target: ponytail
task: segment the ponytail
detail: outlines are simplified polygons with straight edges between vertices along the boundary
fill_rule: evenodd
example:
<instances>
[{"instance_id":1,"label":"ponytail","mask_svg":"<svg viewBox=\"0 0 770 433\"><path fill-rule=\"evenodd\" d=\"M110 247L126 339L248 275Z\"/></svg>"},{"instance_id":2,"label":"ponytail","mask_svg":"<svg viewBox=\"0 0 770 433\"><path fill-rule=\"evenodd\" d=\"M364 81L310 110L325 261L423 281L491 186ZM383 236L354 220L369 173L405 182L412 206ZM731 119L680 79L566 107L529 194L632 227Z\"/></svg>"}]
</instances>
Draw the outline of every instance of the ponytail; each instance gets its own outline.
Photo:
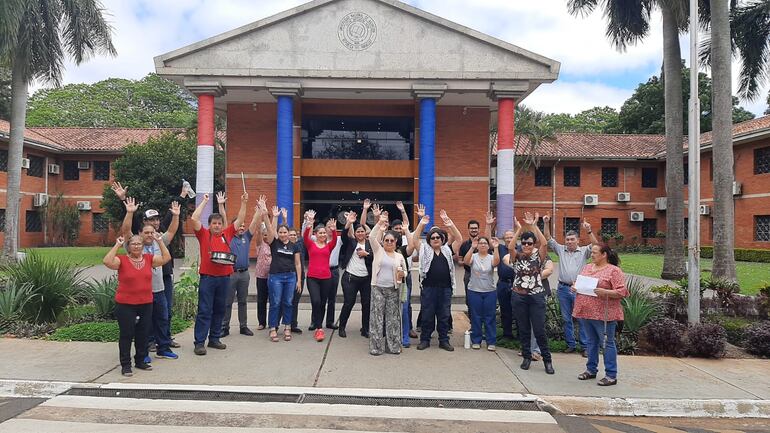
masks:
<instances>
[{"instance_id":1,"label":"ponytail","mask_svg":"<svg viewBox=\"0 0 770 433\"><path fill-rule=\"evenodd\" d=\"M600 242L596 244L600 248L600 252L606 255L608 263L609 263L615 266L620 266L620 259L617 253L613 250L612 250L608 244Z\"/></svg>"}]
</instances>

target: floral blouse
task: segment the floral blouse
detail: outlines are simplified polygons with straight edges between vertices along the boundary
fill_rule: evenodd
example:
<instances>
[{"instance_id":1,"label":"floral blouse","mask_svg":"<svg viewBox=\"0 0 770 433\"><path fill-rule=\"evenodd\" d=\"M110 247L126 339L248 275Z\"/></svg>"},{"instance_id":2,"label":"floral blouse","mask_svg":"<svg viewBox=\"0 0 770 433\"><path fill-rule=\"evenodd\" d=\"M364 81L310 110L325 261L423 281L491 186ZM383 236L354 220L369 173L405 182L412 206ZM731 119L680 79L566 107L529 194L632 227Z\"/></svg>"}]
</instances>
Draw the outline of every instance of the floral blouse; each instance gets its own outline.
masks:
<instances>
[{"instance_id":1,"label":"floral blouse","mask_svg":"<svg viewBox=\"0 0 770 433\"><path fill-rule=\"evenodd\" d=\"M535 249L529 257L521 257L521 255L516 255L512 266L515 275L513 283L513 288L522 290L527 292L527 295L535 295L544 292L544 289L541 278L542 264L538 250Z\"/></svg>"},{"instance_id":2,"label":"floral blouse","mask_svg":"<svg viewBox=\"0 0 770 433\"><path fill-rule=\"evenodd\" d=\"M606 320L611 321L618 321L624 318L621 302L622 298L618 298L594 297L577 293L573 310L573 317L578 318L605 321L605 310L606 312ZM610 264L600 269L595 269L594 263L588 263L579 274L590 277L599 279L597 287L600 288L613 290L619 293L624 297L629 295L625 282L625 276L619 267Z\"/></svg>"},{"instance_id":3,"label":"floral blouse","mask_svg":"<svg viewBox=\"0 0 770 433\"><path fill-rule=\"evenodd\" d=\"M266 242L262 242L257 248L257 257L255 273L256 278L264 279L268 278L269 271L272 260L270 245Z\"/></svg>"}]
</instances>

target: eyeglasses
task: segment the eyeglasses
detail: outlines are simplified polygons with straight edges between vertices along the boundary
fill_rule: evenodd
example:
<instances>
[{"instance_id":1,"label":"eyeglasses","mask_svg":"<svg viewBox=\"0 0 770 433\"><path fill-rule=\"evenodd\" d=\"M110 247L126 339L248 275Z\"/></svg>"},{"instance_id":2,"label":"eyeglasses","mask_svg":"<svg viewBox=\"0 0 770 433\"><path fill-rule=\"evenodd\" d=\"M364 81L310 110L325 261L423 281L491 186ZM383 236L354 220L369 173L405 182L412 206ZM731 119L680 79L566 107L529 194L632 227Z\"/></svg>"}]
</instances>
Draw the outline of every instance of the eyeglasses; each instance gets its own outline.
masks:
<instances>
[{"instance_id":1,"label":"eyeglasses","mask_svg":"<svg viewBox=\"0 0 770 433\"><path fill-rule=\"evenodd\" d=\"M141 246L144 244L140 243L133 242L128 245L132 246Z\"/></svg>"},{"instance_id":2,"label":"eyeglasses","mask_svg":"<svg viewBox=\"0 0 770 433\"><path fill-rule=\"evenodd\" d=\"M429 240L441 240L441 236L430 236Z\"/></svg>"},{"instance_id":3,"label":"eyeglasses","mask_svg":"<svg viewBox=\"0 0 770 433\"><path fill-rule=\"evenodd\" d=\"M384 242L387 243L394 243L397 241L394 239L384 239Z\"/></svg>"},{"instance_id":4,"label":"eyeglasses","mask_svg":"<svg viewBox=\"0 0 770 433\"><path fill-rule=\"evenodd\" d=\"M524 246L530 246L534 245L534 242L528 241L524 242L522 242L520 243Z\"/></svg>"}]
</instances>

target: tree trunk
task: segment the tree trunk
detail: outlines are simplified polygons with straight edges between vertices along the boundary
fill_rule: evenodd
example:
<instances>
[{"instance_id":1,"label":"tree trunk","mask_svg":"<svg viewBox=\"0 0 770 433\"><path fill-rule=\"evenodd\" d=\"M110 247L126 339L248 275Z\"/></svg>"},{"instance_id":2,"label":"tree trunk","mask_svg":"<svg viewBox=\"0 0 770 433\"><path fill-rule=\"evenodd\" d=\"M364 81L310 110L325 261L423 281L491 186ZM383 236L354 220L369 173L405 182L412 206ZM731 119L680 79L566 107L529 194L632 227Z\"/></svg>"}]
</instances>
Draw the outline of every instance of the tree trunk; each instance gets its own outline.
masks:
<instances>
[{"instance_id":1,"label":"tree trunk","mask_svg":"<svg viewBox=\"0 0 770 433\"><path fill-rule=\"evenodd\" d=\"M660 277L667 279L682 279L686 274L684 250L684 239L683 224L684 220L683 153L683 115L681 54L679 40L677 19L666 2L662 2L661 7L663 20L664 62L665 136L667 153L666 158L666 178L665 182L667 199L666 220L666 231L663 270Z\"/></svg>"},{"instance_id":2,"label":"tree trunk","mask_svg":"<svg viewBox=\"0 0 770 433\"><path fill-rule=\"evenodd\" d=\"M27 99L28 101L28 84L21 70L21 61L14 59L12 70L12 94L10 124L10 135L8 152L7 179L5 237L2 258L2 262L15 261L18 249L19 215L21 199L20 188L21 170Z\"/></svg>"},{"instance_id":3,"label":"tree trunk","mask_svg":"<svg viewBox=\"0 0 770 433\"><path fill-rule=\"evenodd\" d=\"M713 175L714 207L712 214L713 222L713 243L714 247L712 277L736 281L736 273L734 255L734 202L732 192L734 177L734 161L732 137L732 110L731 47L728 0L711 0L711 47L712 89L713 161L714 171Z\"/></svg>"}]
</instances>

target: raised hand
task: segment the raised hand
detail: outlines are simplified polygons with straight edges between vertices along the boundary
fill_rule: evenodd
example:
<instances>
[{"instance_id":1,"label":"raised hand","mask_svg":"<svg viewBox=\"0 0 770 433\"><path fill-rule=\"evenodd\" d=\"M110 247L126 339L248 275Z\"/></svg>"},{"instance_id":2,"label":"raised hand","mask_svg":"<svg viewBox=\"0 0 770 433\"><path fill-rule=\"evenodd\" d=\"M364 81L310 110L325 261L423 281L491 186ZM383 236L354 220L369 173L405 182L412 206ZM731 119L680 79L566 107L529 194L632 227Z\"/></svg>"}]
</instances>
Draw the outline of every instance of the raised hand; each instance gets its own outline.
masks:
<instances>
[{"instance_id":1,"label":"raised hand","mask_svg":"<svg viewBox=\"0 0 770 433\"><path fill-rule=\"evenodd\" d=\"M119 236L116 240L115 245L117 246L121 246L124 244L125 240L123 236Z\"/></svg>"},{"instance_id":2,"label":"raised hand","mask_svg":"<svg viewBox=\"0 0 770 433\"><path fill-rule=\"evenodd\" d=\"M586 219L584 219L582 224L585 229L589 232L591 232L591 226Z\"/></svg>"},{"instance_id":3,"label":"raised hand","mask_svg":"<svg viewBox=\"0 0 770 433\"><path fill-rule=\"evenodd\" d=\"M430 222L430 216L428 215L423 214L421 218L420 223L424 225L422 226L427 226Z\"/></svg>"},{"instance_id":4,"label":"raised hand","mask_svg":"<svg viewBox=\"0 0 770 433\"><path fill-rule=\"evenodd\" d=\"M515 216L514 218L514 225L516 230L520 230L522 227L521 223L519 221Z\"/></svg>"},{"instance_id":5,"label":"raised hand","mask_svg":"<svg viewBox=\"0 0 770 433\"><path fill-rule=\"evenodd\" d=\"M259 203L258 203L254 205L255 218L257 218L261 217L262 213L262 211L259 205Z\"/></svg>"},{"instance_id":6,"label":"raised hand","mask_svg":"<svg viewBox=\"0 0 770 433\"><path fill-rule=\"evenodd\" d=\"M120 184L122 183L116 181L112 183L111 188L115 193L116 195L121 201L126 199L127 190L128 186L124 187Z\"/></svg>"},{"instance_id":7,"label":"raised hand","mask_svg":"<svg viewBox=\"0 0 770 433\"><path fill-rule=\"evenodd\" d=\"M315 220L316 212L313 210L311 209L307 211L305 217L306 221L311 222L312 222Z\"/></svg>"},{"instance_id":8,"label":"raised hand","mask_svg":"<svg viewBox=\"0 0 770 433\"><path fill-rule=\"evenodd\" d=\"M396 204L397 209L401 212L405 212L405 208L402 201L397 201Z\"/></svg>"},{"instance_id":9,"label":"raised hand","mask_svg":"<svg viewBox=\"0 0 770 433\"><path fill-rule=\"evenodd\" d=\"M524 213L524 216L523 220L526 225L533 225L537 222L537 217L532 214L532 213L528 211Z\"/></svg>"},{"instance_id":10,"label":"raised hand","mask_svg":"<svg viewBox=\"0 0 770 433\"><path fill-rule=\"evenodd\" d=\"M181 210L180 205L177 201L173 201L171 204L170 210L173 216L179 216Z\"/></svg>"},{"instance_id":11,"label":"raised hand","mask_svg":"<svg viewBox=\"0 0 770 433\"><path fill-rule=\"evenodd\" d=\"M388 217L387 213L381 213L379 216L379 221L378 221L381 226L383 225L387 226L388 222Z\"/></svg>"},{"instance_id":12,"label":"raised hand","mask_svg":"<svg viewBox=\"0 0 770 433\"><path fill-rule=\"evenodd\" d=\"M244 191L241 196L241 201L244 203L248 202L248 200L249 196L247 192Z\"/></svg>"},{"instance_id":13,"label":"raised hand","mask_svg":"<svg viewBox=\"0 0 770 433\"><path fill-rule=\"evenodd\" d=\"M446 227L451 227L454 225L452 221L448 216L445 210L441 208L440 213L440 217Z\"/></svg>"},{"instance_id":14,"label":"raised hand","mask_svg":"<svg viewBox=\"0 0 770 433\"><path fill-rule=\"evenodd\" d=\"M490 226L495 223L496 219L491 211L490 211L486 213L486 223L489 227Z\"/></svg>"},{"instance_id":15,"label":"raised hand","mask_svg":"<svg viewBox=\"0 0 770 433\"><path fill-rule=\"evenodd\" d=\"M127 197L124 203L127 212L133 213L137 211L139 206L138 205L133 197Z\"/></svg>"},{"instance_id":16,"label":"raised hand","mask_svg":"<svg viewBox=\"0 0 770 433\"><path fill-rule=\"evenodd\" d=\"M422 204L417 204L417 214L418 218L422 219L426 214L425 206Z\"/></svg>"},{"instance_id":17,"label":"raised hand","mask_svg":"<svg viewBox=\"0 0 770 433\"><path fill-rule=\"evenodd\" d=\"M280 211L280 213L283 218L284 223L288 224L288 212L286 208L281 208Z\"/></svg>"},{"instance_id":18,"label":"raised hand","mask_svg":"<svg viewBox=\"0 0 770 433\"><path fill-rule=\"evenodd\" d=\"M336 231L336 220L335 218L331 218L327 221L326 225L327 233L328 231L330 235L333 235Z\"/></svg>"},{"instance_id":19,"label":"raised hand","mask_svg":"<svg viewBox=\"0 0 770 433\"><path fill-rule=\"evenodd\" d=\"M225 203L227 199L226 194L223 192L221 191L216 193L216 199L218 204L220 205L225 204Z\"/></svg>"},{"instance_id":20,"label":"raised hand","mask_svg":"<svg viewBox=\"0 0 770 433\"><path fill-rule=\"evenodd\" d=\"M267 199L265 195L263 194L261 194L258 198L257 203L261 208L264 205L265 210L267 207Z\"/></svg>"},{"instance_id":21,"label":"raised hand","mask_svg":"<svg viewBox=\"0 0 770 433\"><path fill-rule=\"evenodd\" d=\"M367 199L364 200L363 205L364 210L368 210L371 206L372 205L371 200L367 198Z\"/></svg>"},{"instance_id":22,"label":"raised hand","mask_svg":"<svg viewBox=\"0 0 770 433\"><path fill-rule=\"evenodd\" d=\"M472 250L476 250L478 246L478 236L477 238L473 238L471 242L472 242L471 247Z\"/></svg>"},{"instance_id":23,"label":"raised hand","mask_svg":"<svg viewBox=\"0 0 770 433\"><path fill-rule=\"evenodd\" d=\"M210 199L210 197L208 193L207 193L203 195L203 202L208 202Z\"/></svg>"},{"instance_id":24,"label":"raised hand","mask_svg":"<svg viewBox=\"0 0 770 433\"><path fill-rule=\"evenodd\" d=\"M376 219L377 218L378 218L382 212L382 210L379 205L375 203L375 204L372 205L372 212Z\"/></svg>"},{"instance_id":25,"label":"raised hand","mask_svg":"<svg viewBox=\"0 0 770 433\"><path fill-rule=\"evenodd\" d=\"M280 211L279 207L276 205L274 205L271 209L271 215L272 217L276 217L279 215Z\"/></svg>"},{"instance_id":26,"label":"raised hand","mask_svg":"<svg viewBox=\"0 0 770 433\"><path fill-rule=\"evenodd\" d=\"M548 225L550 221L551 218L549 214L547 213L542 217L545 224Z\"/></svg>"},{"instance_id":27,"label":"raised hand","mask_svg":"<svg viewBox=\"0 0 770 433\"><path fill-rule=\"evenodd\" d=\"M490 242L491 242L490 244L492 248L496 249L498 248L500 244L500 241L497 237L493 237Z\"/></svg>"},{"instance_id":28,"label":"raised hand","mask_svg":"<svg viewBox=\"0 0 770 433\"><path fill-rule=\"evenodd\" d=\"M153 237L157 242L161 242L162 237L161 233L160 233L156 231L156 232L153 233Z\"/></svg>"},{"instance_id":29,"label":"raised hand","mask_svg":"<svg viewBox=\"0 0 770 433\"><path fill-rule=\"evenodd\" d=\"M351 211L352 212L347 212L345 213L346 223L352 224L356 222L357 218L357 214L356 213Z\"/></svg>"}]
</instances>

